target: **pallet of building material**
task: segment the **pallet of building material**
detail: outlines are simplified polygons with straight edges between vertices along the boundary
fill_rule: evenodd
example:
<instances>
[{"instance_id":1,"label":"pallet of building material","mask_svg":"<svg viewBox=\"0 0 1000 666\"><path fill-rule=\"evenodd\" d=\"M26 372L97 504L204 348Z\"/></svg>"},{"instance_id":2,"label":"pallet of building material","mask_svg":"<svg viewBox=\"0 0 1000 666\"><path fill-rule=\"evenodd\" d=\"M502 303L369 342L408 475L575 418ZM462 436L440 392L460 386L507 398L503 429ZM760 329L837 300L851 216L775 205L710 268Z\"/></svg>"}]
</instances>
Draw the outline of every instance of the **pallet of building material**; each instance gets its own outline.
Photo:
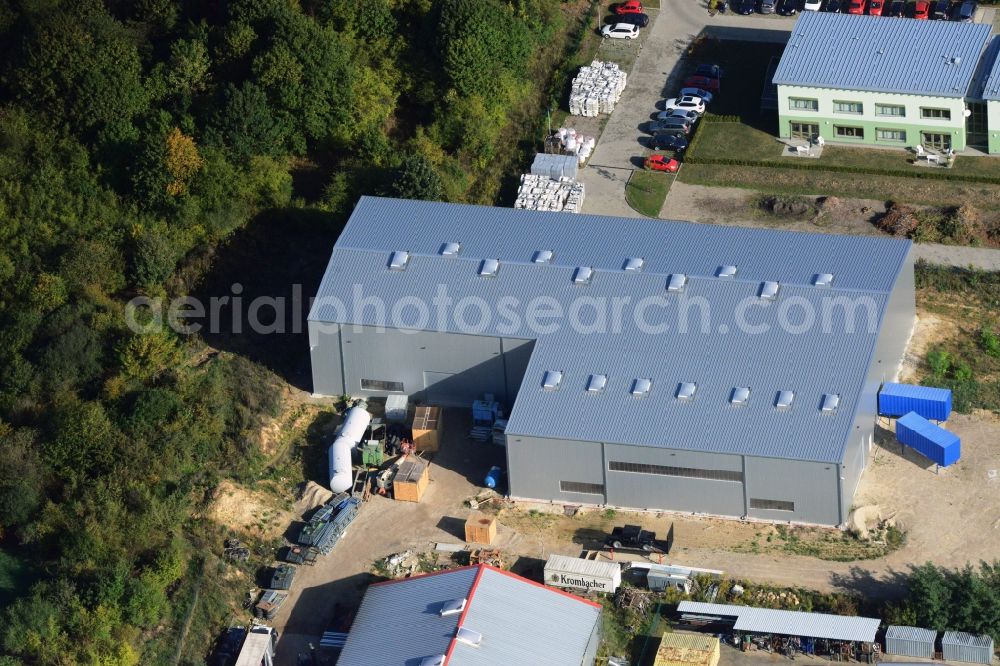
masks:
<instances>
[{"instance_id":1,"label":"pallet of building material","mask_svg":"<svg viewBox=\"0 0 1000 666\"><path fill-rule=\"evenodd\" d=\"M590 65L582 67L572 82L569 103L570 114L593 117L603 113L609 114L613 111L627 83L627 74L615 63L607 63L595 60Z\"/></svg>"},{"instance_id":2,"label":"pallet of building material","mask_svg":"<svg viewBox=\"0 0 1000 666\"><path fill-rule=\"evenodd\" d=\"M502 569L504 566L504 555L502 551L498 549L475 549L470 552L470 565L482 564L486 564L493 567Z\"/></svg>"},{"instance_id":3,"label":"pallet of building material","mask_svg":"<svg viewBox=\"0 0 1000 666\"><path fill-rule=\"evenodd\" d=\"M346 532L349 525L357 516L361 503L360 498L349 498L343 501L336 515L327 525L328 529L323 532L320 542L315 545L322 555L329 554Z\"/></svg>"}]
</instances>

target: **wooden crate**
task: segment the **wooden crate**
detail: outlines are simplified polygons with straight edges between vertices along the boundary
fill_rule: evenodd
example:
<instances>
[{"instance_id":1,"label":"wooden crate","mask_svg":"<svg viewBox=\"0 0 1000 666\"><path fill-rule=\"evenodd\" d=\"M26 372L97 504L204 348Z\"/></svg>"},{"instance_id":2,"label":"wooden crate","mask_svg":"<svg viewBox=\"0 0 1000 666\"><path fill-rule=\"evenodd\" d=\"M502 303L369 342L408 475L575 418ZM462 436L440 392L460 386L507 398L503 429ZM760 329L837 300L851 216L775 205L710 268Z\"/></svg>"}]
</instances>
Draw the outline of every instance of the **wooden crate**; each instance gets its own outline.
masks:
<instances>
[{"instance_id":1,"label":"wooden crate","mask_svg":"<svg viewBox=\"0 0 1000 666\"><path fill-rule=\"evenodd\" d=\"M469 543L479 543L487 545L491 545L495 538L497 529L496 518L480 512L475 512L468 517L465 524L465 540Z\"/></svg>"},{"instance_id":2,"label":"wooden crate","mask_svg":"<svg viewBox=\"0 0 1000 666\"><path fill-rule=\"evenodd\" d=\"M429 467L425 461L409 456L399 464L399 468L393 481L393 498L400 501L419 502L429 482Z\"/></svg>"},{"instance_id":3,"label":"wooden crate","mask_svg":"<svg viewBox=\"0 0 1000 666\"><path fill-rule=\"evenodd\" d=\"M412 428L413 440L416 451L435 452L439 450L440 442L440 433L442 422L442 409L437 406L418 406L415 410L415 414Z\"/></svg>"}]
</instances>

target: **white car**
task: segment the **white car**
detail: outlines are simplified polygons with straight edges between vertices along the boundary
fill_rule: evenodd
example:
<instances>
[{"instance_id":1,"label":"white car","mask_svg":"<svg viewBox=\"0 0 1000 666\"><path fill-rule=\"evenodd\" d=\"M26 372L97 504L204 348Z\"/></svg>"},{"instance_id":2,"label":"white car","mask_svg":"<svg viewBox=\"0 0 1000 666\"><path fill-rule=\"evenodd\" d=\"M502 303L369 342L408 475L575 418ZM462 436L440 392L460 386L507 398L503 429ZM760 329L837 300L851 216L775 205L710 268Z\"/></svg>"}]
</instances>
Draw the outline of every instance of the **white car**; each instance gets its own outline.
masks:
<instances>
[{"instance_id":1,"label":"white car","mask_svg":"<svg viewBox=\"0 0 1000 666\"><path fill-rule=\"evenodd\" d=\"M627 23L619 23L614 25L608 25L604 26L601 32L605 39L613 38L620 39L634 39L638 37L641 29L635 25Z\"/></svg>"},{"instance_id":2,"label":"white car","mask_svg":"<svg viewBox=\"0 0 1000 666\"><path fill-rule=\"evenodd\" d=\"M822 0L806 0L803 6L803 10L818 11L821 9Z\"/></svg>"},{"instance_id":3,"label":"white car","mask_svg":"<svg viewBox=\"0 0 1000 666\"><path fill-rule=\"evenodd\" d=\"M680 89L679 96L691 96L700 98L706 105L711 104L713 97L711 92L699 88L689 87Z\"/></svg>"},{"instance_id":4,"label":"white car","mask_svg":"<svg viewBox=\"0 0 1000 666\"><path fill-rule=\"evenodd\" d=\"M704 113L706 107L701 98L689 95L678 98L672 98L665 101L665 108L667 112L673 111L674 109L693 110L699 115Z\"/></svg>"},{"instance_id":5,"label":"white car","mask_svg":"<svg viewBox=\"0 0 1000 666\"><path fill-rule=\"evenodd\" d=\"M693 110L687 110L680 108L675 108L671 110L660 112L657 116L657 120L664 120L668 118L680 118L693 123L698 120L699 114Z\"/></svg>"}]
</instances>

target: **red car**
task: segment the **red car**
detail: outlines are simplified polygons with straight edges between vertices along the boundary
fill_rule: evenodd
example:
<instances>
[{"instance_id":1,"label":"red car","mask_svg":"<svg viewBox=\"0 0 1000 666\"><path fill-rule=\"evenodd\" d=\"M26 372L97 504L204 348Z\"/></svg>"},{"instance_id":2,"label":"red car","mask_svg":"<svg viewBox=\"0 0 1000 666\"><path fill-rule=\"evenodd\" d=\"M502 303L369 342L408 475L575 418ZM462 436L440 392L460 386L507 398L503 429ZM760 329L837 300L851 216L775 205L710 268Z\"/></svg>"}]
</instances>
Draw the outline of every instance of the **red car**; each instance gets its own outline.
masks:
<instances>
[{"instance_id":1,"label":"red car","mask_svg":"<svg viewBox=\"0 0 1000 666\"><path fill-rule=\"evenodd\" d=\"M679 162L675 159L666 157L666 156L657 154L648 156L644 162L644 168L648 170L660 171L672 173L677 173L679 166Z\"/></svg>"},{"instance_id":2,"label":"red car","mask_svg":"<svg viewBox=\"0 0 1000 666\"><path fill-rule=\"evenodd\" d=\"M720 91L720 79L697 75L689 77L683 81L682 87L687 87L700 88L708 91L714 94L718 94Z\"/></svg>"},{"instance_id":3,"label":"red car","mask_svg":"<svg viewBox=\"0 0 1000 666\"><path fill-rule=\"evenodd\" d=\"M616 15L643 13L644 10L642 4L637 0L628 0L620 3L614 9Z\"/></svg>"},{"instance_id":4,"label":"red car","mask_svg":"<svg viewBox=\"0 0 1000 666\"><path fill-rule=\"evenodd\" d=\"M848 13L857 15L864 14L865 6L865 0L850 0L848 9Z\"/></svg>"},{"instance_id":5,"label":"red car","mask_svg":"<svg viewBox=\"0 0 1000 666\"><path fill-rule=\"evenodd\" d=\"M914 9L914 19L926 20L929 19L930 8L930 4L929 0L917 0Z\"/></svg>"},{"instance_id":6,"label":"red car","mask_svg":"<svg viewBox=\"0 0 1000 666\"><path fill-rule=\"evenodd\" d=\"M884 0L870 0L869 9L868 11L869 15L878 16L882 16L884 8Z\"/></svg>"}]
</instances>

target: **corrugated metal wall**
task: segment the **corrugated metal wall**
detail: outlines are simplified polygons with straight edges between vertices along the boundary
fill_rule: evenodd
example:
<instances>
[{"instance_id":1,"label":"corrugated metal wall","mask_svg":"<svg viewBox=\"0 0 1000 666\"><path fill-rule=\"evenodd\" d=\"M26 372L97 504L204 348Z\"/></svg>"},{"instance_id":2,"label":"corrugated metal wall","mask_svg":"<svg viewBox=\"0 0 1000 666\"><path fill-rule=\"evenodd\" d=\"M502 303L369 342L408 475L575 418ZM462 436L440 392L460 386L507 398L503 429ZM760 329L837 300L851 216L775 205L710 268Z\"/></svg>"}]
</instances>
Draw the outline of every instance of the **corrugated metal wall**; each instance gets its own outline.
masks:
<instances>
[{"instance_id":1,"label":"corrugated metal wall","mask_svg":"<svg viewBox=\"0 0 1000 666\"><path fill-rule=\"evenodd\" d=\"M994 645L992 639L988 636L973 635L960 632L945 632L942 638L943 657L945 661L957 661L973 663L988 664L992 663Z\"/></svg>"},{"instance_id":2,"label":"corrugated metal wall","mask_svg":"<svg viewBox=\"0 0 1000 666\"><path fill-rule=\"evenodd\" d=\"M748 498L794 502L794 511L757 509L749 508L748 515L752 517L773 520L784 520L829 525L837 525L840 521L838 498L839 470L837 465L786 460L746 457L746 481Z\"/></svg>"},{"instance_id":3,"label":"corrugated metal wall","mask_svg":"<svg viewBox=\"0 0 1000 666\"><path fill-rule=\"evenodd\" d=\"M345 392L341 359L340 326L335 324L308 321L308 329L314 394L325 396L339 396Z\"/></svg>"},{"instance_id":4,"label":"corrugated metal wall","mask_svg":"<svg viewBox=\"0 0 1000 666\"><path fill-rule=\"evenodd\" d=\"M932 659L934 654L935 632L921 628L895 625L888 627L885 638L886 653L891 655L904 656Z\"/></svg>"},{"instance_id":5,"label":"corrugated metal wall","mask_svg":"<svg viewBox=\"0 0 1000 666\"><path fill-rule=\"evenodd\" d=\"M597 443L527 437L507 437L508 476L510 483L510 493L514 498L555 500L569 503L606 504L605 495L561 492L560 481L566 481L599 484L604 484L603 472L604 466L601 445ZM561 418L559 414L553 414L553 418Z\"/></svg>"}]
</instances>

